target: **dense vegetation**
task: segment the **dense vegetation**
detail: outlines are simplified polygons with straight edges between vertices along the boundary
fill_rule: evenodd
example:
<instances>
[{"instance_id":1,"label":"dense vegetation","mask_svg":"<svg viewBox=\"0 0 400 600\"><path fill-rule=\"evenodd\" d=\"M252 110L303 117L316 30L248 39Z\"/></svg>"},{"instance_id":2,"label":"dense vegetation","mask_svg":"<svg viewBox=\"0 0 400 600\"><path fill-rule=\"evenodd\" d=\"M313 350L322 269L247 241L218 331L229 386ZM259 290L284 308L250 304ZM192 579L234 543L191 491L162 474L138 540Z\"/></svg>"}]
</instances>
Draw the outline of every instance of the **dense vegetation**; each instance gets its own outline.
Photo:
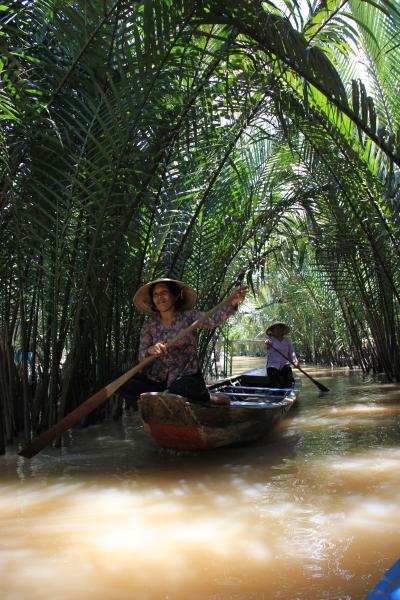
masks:
<instances>
[{"instance_id":1,"label":"dense vegetation","mask_svg":"<svg viewBox=\"0 0 400 600\"><path fill-rule=\"evenodd\" d=\"M224 297L237 282L249 281L263 295L257 303L277 303L268 315L284 318L295 328L297 345L306 359L385 372L389 379L400 381L399 328L399 168L400 162L398 34L400 30L399 3L385 0L265 3L254 0L16 0L11 4L1 4L0 67L1 164L0 429L7 441L22 431L26 438L52 424L110 379L112 372L135 362L141 316L134 312L131 301L134 291L145 281L164 275L184 279L198 291L198 308L208 308ZM201 337L201 352L206 361L210 336Z\"/></svg>"}]
</instances>

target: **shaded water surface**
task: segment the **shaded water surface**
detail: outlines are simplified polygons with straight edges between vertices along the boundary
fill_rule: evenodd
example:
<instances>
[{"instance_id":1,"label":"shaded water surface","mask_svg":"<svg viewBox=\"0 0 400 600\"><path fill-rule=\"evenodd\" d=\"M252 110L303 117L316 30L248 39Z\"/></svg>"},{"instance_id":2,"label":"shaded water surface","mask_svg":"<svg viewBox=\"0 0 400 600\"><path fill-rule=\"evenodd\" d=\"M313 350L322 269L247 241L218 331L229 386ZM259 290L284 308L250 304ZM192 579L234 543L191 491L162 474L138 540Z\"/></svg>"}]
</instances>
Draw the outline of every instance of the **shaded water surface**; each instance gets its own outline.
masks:
<instances>
[{"instance_id":1,"label":"shaded water surface","mask_svg":"<svg viewBox=\"0 0 400 600\"><path fill-rule=\"evenodd\" d=\"M324 395L305 377L299 404L263 441L251 446L230 448L204 453L186 454L159 449L145 436L135 414L125 414L121 422L95 426L65 435L63 449L46 449L30 461L16 456L17 447L0 460L0 598L8 600L154 599L177 600L363 599L400 555L400 385L381 384L354 372L307 370L331 390Z\"/></svg>"}]
</instances>

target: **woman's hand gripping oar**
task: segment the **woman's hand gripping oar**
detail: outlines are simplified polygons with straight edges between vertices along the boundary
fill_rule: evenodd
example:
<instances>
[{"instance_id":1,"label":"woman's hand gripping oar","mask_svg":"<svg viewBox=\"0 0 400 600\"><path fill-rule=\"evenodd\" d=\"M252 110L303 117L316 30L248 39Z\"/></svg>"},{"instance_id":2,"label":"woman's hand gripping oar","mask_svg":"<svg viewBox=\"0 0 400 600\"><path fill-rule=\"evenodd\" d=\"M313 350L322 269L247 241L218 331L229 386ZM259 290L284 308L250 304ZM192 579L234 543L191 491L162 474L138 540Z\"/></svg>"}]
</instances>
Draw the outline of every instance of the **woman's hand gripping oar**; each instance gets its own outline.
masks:
<instances>
[{"instance_id":1,"label":"woman's hand gripping oar","mask_svg":"<svg viewBox=\"0 0 400 600\"><path fill-rule=\"evenodd\" d=\"M62 433L71 427L82 418L90 413L99 406L106 400L134 375L146 367L158 357L149 355L124 374L97 392L68 414L52 427L35 438L20 451L18 455L28 458L32 458ZM166 343L166 349L172 346L181 339L197 328L216 311L226 304L232 303L232 299L236 296L241 297L245 295L247 288L243 287L236 290L233 295L206 312L188 327L180 332Z\"/></svg>"}]
</instances>

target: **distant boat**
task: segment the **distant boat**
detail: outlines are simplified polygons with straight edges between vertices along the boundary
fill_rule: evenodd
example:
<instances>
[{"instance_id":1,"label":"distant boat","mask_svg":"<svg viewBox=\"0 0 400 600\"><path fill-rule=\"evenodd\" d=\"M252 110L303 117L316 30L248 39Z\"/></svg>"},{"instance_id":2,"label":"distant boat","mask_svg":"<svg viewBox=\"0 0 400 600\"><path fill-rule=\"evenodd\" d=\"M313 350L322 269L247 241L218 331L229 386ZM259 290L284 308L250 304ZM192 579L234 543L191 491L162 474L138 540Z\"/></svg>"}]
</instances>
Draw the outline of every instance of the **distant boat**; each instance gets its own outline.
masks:
<instances>
[{"instance_id":1,"label":"distant boat","mask_svg":"<svg viewBox=\"0 0 400 600\"><path fill-rule=\"evenodd\" d=\"M382 579L367 597L366 600L400 600L400 560L398 560L385 574Z\"/></svg>"},{"instance_id":2,"label":"distant boat","mask_svg":"<svg viewBox=\"0 0 400 600\"><path fill-rule=\"evenodd\" d=\"M145 431L162 447L184 450L202 450L250 442L260 439L280 420L287 414L294 404L299 394L300 384L297 379L292 388L272 388L267 385L267 376L259 374L261 370L255 370L222 380L207 387L216 401L226 401L230 404L206 403L195 403L184 397L168 393L149 392L141 394L138 405L140 414Z\"/></svg>"}]
</instances>

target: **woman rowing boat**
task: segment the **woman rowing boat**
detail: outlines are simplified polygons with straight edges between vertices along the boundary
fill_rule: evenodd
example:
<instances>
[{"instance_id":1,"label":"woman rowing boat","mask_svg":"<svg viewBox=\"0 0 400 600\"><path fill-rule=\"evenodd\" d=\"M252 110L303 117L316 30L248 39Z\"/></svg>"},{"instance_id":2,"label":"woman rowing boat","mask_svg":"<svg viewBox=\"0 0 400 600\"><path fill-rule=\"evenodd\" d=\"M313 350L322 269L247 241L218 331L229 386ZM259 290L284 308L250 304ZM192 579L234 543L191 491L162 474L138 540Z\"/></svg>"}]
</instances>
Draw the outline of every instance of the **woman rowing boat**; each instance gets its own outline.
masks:
<instances>
[{"instance_id":1,"label":"woman rowing boat","mask_svg":"<svg viewBox=\"0 0 400 600\"><path fill-rule=\"evenodd\" d=\"M186 397L193 401L208 402L210 398L199 363L196 334L192 331L168 349L167 342L202 316L203 312L194 309L196 294L190 286L178 280L163 278L147 283L136 292L133 301L136 308L147 315L140 334L139 355L140 361L149 355L158 358L153 361L146 371L134 375L121 389L123 395L129 397L130 401L137 401L141 393L166 391ZM238 304L243 301L248 291L246 286L235 290L222 306L200 324L200 328L214 328L223 322L236 312Z\"/></svg>"},{"instance_id":2,"label":"woman rowing boat","mask_svg":"<svg viewBox=\"0 0 400 600\"><path fill-rule=\"evenodd\" d=\"M289 326L285 323L279 322L275 322L268 327L266 331L267 337L265 341L265 345L267 350L267 356L266 371L269 378L270 384L273 387L289 388L293 385L294 381L293 375L290 363L297 367L299 364L294 348L290 339L285 337L290 331Z\"/></svg>"}]
</instances>

